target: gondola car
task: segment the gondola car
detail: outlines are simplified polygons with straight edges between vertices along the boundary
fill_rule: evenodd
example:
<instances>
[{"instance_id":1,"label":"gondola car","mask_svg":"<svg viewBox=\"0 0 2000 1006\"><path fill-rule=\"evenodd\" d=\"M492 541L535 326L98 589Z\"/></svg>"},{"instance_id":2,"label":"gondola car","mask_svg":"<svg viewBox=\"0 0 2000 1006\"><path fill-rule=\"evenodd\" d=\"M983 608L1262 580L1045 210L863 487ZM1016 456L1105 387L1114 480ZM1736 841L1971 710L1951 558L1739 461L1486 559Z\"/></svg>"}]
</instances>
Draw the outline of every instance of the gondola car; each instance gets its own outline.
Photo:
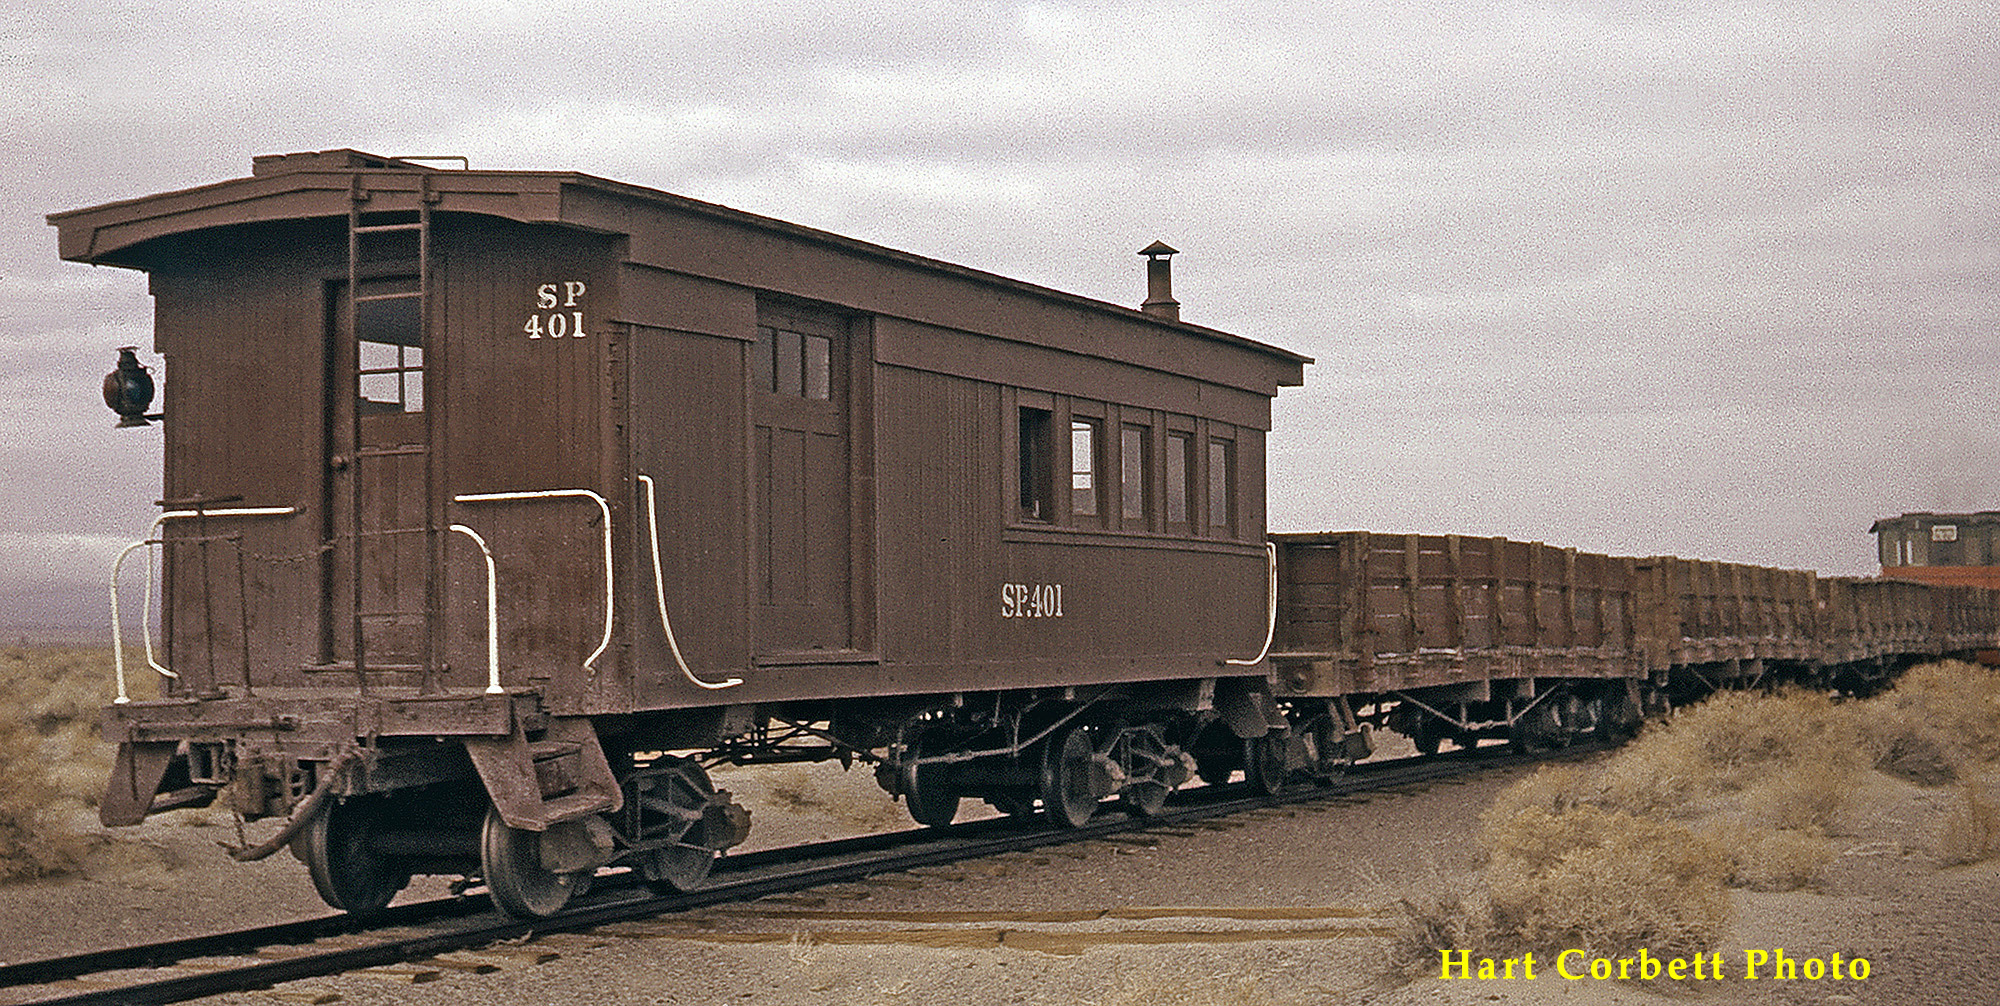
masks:
<instances>
[{"instance_id":1,"label":"gondola car","mask_svg":"<svg viewBox=\"0 0 2000 1006\"><path fill-rule=\"evenodd\" d=\"M158 651L149 607L113 619L144 632L150 671L125 671L102 728L119 752L100 815L109 826L217 798L246 818L285 817L277 833L239 859L290 847L333 907L377 911L418 872L479 876L507 912L552 914L601 866L626 863L656 884L690 888L747 832L748 816L706 773L713 763L857 757L926 824L949 823L966 797L1076 825L1110 797L1148 813L1188 776L1283 764L1285 716L1267 681L1276 568L1265 538L1265 438L1277 389L1300 383L1307 357L1178 320L1167 245L1146 248L1149 302L1125 308L634 185L574 173L485 171L337 150L256 158L250 177L53 215L63 258L147 272L166 377L157 415L145 367L129 352L105 387L125 426L160 421L165 442L162 511L113 579L159 578ZM1327 701L1317 735L1358 754L1359 727ZM142 673L163 681L158 697L133 697Z\"/></svg>"}]
</instances>

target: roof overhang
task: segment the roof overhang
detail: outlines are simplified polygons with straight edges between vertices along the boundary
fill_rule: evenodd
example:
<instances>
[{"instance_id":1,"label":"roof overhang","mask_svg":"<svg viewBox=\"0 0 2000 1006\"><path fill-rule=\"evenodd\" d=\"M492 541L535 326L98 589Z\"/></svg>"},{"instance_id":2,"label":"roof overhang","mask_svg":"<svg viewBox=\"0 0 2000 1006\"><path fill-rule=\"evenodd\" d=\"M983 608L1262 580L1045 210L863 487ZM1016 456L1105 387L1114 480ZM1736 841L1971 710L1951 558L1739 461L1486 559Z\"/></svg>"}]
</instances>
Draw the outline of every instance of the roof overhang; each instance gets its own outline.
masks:
<instances>
[{"instance_id":1,"label":"roof overhang","mask_svg":"<svg viewBox=\"0 0 2000 1006\"><path fill-rule=\"evenodd\" d=\"M601 214L601 201L565 198L577 189L607 193L669 211L696 214L874 259L878 259L1169 327L1260 352L1283 362L1279 385L1300 385L1303 367L1311 358L1236 335L1049 288L670 193L574 172L481 171L437 168L416 161L342 150L257 157L250 177L47 215L47 221L58 229L59 254L64 260L148 270L154 258L152 243L195 232L260 223L346 217L357 198L364 198L364 211L412 211L428 200L433 212L488 215L526 223L558 224L611 234L630 224Z\"/></svg>"}]
</instances>

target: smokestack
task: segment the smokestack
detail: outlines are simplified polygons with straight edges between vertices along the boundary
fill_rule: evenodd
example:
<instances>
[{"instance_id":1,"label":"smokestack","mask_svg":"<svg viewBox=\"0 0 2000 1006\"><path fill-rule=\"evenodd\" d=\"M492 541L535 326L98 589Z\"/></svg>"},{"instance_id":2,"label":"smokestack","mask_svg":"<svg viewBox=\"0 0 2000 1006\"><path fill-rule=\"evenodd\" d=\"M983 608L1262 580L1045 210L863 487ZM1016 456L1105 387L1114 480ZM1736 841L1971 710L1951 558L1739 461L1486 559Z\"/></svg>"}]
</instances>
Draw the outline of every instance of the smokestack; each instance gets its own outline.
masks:
<instances>
[{"instance_id":1,"label":"smokestack","mask_svg":"<svg viewBox=\"0 0 2000 1006\"><path fill-rule=\"evenodd\" d=\"M1177 250L1157 240L1138 253L1147 257L1147 298L1140 308L1144 313L1168 320L1179 321L1179 304L1172 296L1171 257Z\"/></svg>"}]
</instances>

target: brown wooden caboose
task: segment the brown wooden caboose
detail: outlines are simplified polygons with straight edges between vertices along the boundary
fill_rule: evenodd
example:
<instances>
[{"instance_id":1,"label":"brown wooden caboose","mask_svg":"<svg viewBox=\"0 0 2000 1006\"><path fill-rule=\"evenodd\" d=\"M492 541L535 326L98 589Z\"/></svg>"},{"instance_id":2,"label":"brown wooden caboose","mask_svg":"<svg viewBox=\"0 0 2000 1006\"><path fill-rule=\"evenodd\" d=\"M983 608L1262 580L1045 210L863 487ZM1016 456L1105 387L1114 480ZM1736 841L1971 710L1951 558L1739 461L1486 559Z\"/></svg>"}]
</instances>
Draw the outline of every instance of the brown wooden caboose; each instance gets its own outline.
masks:
<instances>
[{"instance_id":1,"label":"brown wooden caboose","mask_svg":"<svg viewBox=\"0 0 2000 1006\"><path fill-rule=\"evenodd\" d=\"M344 861L340 835L395 824L395 799L442 789L494 809L477 831L485 875L518 873L509 908L538 913L555 897L520 840L622 810L662 769L635 752L691 749L712 758L794 757L800 739L883 762L882 778L924 821L948 820L961 795L1026 806L1056 798L1084 816L1116 781L1075 782L1082 760L1124 759L1129 779L1177 782L1189 737L1221 705L1238 736L1261 734L1276 708L1259 698L1271 621L1263 445L1277 388L1301 383L1304 357L1177 319L1163 244L1147 249L1152 295L1143 310L1120 307L637 186L574 173L459 170L341 150L256 158L251 177L54 215L63 258L148 272L164 373L163 599L158 630L163 697L114 705L105 731L122 749L107 821L222 790L250 815L290 813L323 894L341 907L366 908L401 877L464 864L382 852ZM620 824L614 857L659 857L658 824ZM697 792L707 777L672 758L671 782ZM545 846L542 859L575 868L593 857ZM339 812L299 799L326 788ZM716 800L693 798L718 833Z\"/></svg>"}]
</instances>

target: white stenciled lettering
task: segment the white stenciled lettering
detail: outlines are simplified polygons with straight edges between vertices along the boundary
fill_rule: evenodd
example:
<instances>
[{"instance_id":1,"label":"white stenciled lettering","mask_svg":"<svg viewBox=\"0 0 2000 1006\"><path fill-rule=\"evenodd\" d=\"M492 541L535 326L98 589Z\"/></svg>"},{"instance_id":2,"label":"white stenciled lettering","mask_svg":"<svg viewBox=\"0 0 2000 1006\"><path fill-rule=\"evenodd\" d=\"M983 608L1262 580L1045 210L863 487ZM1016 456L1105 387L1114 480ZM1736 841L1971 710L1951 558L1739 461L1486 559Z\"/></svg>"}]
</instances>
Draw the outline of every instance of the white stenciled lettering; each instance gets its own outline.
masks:
<instances>
[{"instance_id":1,"label":"white stenciled lettering","mask_svg":"<svg viewBox=\"0 0 2000 1006\"><path fill-rule=\"evenodd\" d=\"M535 306L538 312L529 315L521 327L529 340L575 338L587 337L583 310L577 309L588 288L583 281L571 280L558 283L542 283L535 288ZM551 310L559 307L571 310Z\"/></svg>"},{"instance_id":2,"label":"white stenciled lettering","mask_svg":"<svg viewBox=\"0 0 2000 1006\"><path fill-rule=\"evenodd\" d=\"M1000 616L1004 619L1035 618L1064 618L1063 601L1064 586L1060 584L1005 583L1001 585L1000 596L1001 605Z\"/></svg>"}]
</instances>

